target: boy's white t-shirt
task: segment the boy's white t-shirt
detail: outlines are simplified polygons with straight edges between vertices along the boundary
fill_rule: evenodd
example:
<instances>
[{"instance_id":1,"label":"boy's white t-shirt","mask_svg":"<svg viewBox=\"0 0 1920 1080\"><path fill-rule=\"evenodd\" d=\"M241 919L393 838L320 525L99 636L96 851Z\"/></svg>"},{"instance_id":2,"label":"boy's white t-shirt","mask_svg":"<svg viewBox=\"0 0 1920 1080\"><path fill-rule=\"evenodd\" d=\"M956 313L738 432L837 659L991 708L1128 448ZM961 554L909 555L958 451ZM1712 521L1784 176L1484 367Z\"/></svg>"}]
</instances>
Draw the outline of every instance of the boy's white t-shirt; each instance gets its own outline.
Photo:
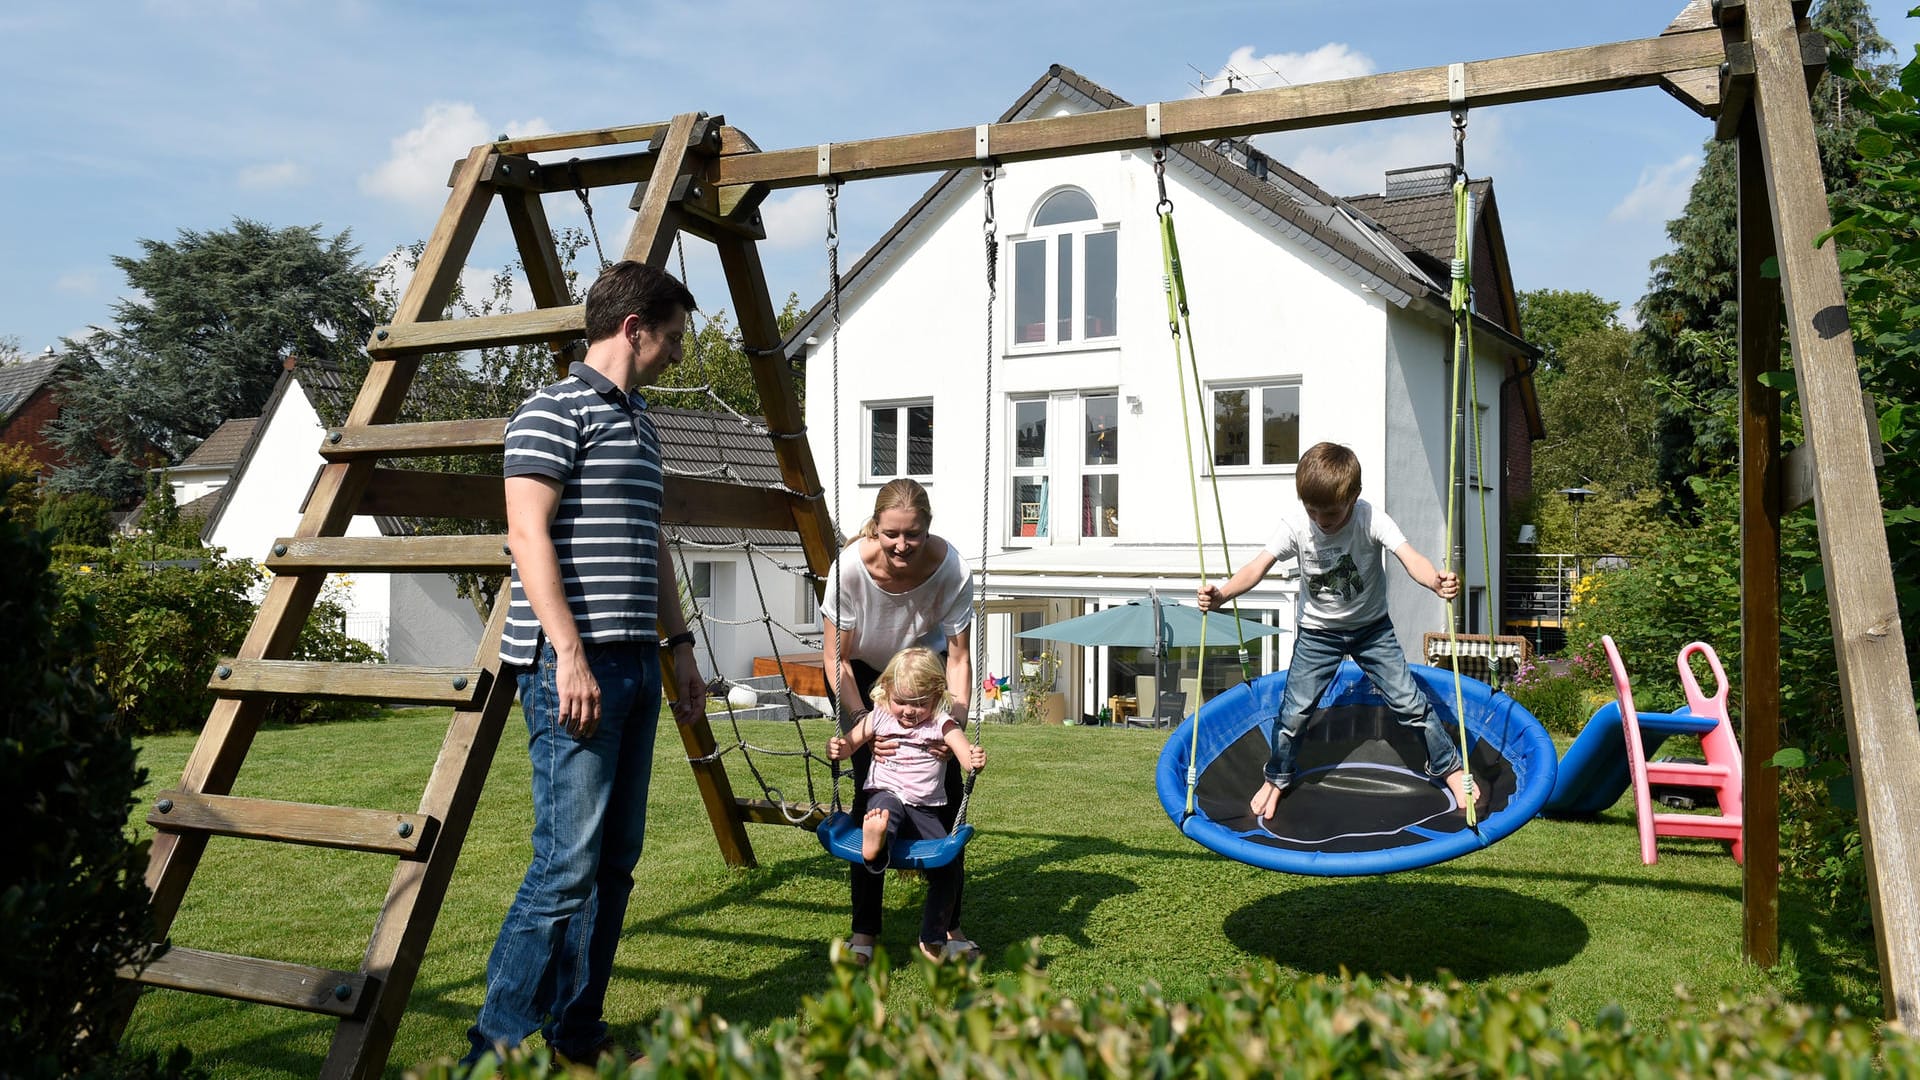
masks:
<instances>
[{"instance_id":1,"label":"boy's white t-shirt","mask_svg":"<svg viewBox=\"0 0 1920 1080\"><path fill-rule=\"evenodd\" d=\"M1302 506L1287 512L1265 550L1277 560L1298 556L1301 579L1301 626L1312 629L1357 629L1387 616L1388 604L1384 576L1383 555L1407 543L1403 533L1387 514L1358 499L1346 523L1336 532L1326 534L1311 522Z\"/></svg>"}]
</instances>

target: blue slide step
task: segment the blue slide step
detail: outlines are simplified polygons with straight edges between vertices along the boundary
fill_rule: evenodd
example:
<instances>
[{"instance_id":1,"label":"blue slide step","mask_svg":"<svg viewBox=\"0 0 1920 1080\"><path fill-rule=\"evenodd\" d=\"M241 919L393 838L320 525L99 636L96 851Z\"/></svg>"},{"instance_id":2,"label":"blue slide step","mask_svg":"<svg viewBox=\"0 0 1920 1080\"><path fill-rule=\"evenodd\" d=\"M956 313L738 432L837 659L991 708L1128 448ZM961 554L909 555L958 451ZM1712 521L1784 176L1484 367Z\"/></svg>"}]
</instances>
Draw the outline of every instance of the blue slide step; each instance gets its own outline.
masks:
<instances>
[{"instance_id":1,"label":"blue slide step","mask_svg":"<svg viewBox=\"0 0 1920 1080\"><path fill-rule=\"evenodd\" d=\"M1540 814L1554 817L1594 815L1608 809L1625 793L1631 779L1617 700L1599 707L1560 761L1555 784ZM1703 735L1717 726L1715 719L1695 717L1685 707L1674 713L1637 712L1645 755L1649 761L1669 734Z\"/></svg>"}]
</instances>

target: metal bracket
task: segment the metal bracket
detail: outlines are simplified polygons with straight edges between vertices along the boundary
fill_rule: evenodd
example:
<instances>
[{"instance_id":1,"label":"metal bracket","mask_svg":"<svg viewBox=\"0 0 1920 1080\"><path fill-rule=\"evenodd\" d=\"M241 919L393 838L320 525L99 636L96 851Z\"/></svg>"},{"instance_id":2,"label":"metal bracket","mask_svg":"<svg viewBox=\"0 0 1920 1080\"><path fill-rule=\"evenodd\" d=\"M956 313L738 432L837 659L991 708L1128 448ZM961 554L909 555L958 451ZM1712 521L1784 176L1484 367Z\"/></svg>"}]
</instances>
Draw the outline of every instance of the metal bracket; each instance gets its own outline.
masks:
<instances>
[{"instance_id":1,"label":"metal bracket","mask_svg":"<svg viewBox=\"0 0 1920 1080\"><path fill-rule=\"evenodd\" d=\"M817 148L817 154L816 175L821 178L827 178L831 176L831 143L820 143Z\"/></svg>"},{"instance_id":2,"label":"metal bracket","mask_svg":"<svg viewBox=\"0 0 1920 1080\"><path fill-rule=\"evenodd\" d=\"M975 152L976 160L986 164L990 159L990 124L978 124L975 129Z\"/></svg>"},{"instance_id":3,"label":"metal bracket","mask_svg":"<svg viewBox=\"0 0 1920 1080\"><path fill-rule=\"evenodd\" d=\"M1160 141L1162 128L1161 103L1154 102L1145 105L1146 133L1148 140L1156 142Z\"/></svg>"}]
</instances>

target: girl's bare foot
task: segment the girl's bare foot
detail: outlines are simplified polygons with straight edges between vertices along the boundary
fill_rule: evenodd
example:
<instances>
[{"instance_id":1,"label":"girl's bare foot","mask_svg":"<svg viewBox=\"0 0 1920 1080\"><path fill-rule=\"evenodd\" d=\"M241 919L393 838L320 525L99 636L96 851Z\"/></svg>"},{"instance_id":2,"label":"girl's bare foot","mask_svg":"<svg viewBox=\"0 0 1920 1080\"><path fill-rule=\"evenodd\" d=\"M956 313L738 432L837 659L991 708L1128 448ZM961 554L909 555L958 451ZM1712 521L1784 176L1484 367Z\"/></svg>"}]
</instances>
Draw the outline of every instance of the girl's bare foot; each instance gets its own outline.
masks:
<instances>
[{"instance_id":1,"label":"girl's bare foot","mask_svg":"<svg viewBox=\"0 0 1920 1080\"><path fill-rule=\"evenodd\" d=\"M1270 817L1275 811L1279 802L1284 796L1285 790L1267 781L1251 800L1249 806L1256 820L1263 820Z\"/></svg>"},{"instance_id":2,"label":"girl's bare foot","mask_svg":"<svg viewBox=\"0 0 1920 1080\"><path fill-rule=\"evenodd\" d=\"M1463 809L1468 805L1469 801L1478 797L1478 784L1474 785L1475 791L1470 795L1467 789L1468 785L1467 772L1463 769L1457 769L1445 778L1445 782L1454 799L1457 806Z\"/></svg>"},{"instance_id":3,"label":"girl's bare foot","mask_svg":"<svg viewBox=\"0 0 1920 1080\"><path fill-rule=\"evenodd\" d=\"M886 829L890 819L890 811L884 808L868 810L862 824L863 841L862 846L863 859L870 863L875 862L885 849L886 837Z\"/></svg>"}]
</instances>

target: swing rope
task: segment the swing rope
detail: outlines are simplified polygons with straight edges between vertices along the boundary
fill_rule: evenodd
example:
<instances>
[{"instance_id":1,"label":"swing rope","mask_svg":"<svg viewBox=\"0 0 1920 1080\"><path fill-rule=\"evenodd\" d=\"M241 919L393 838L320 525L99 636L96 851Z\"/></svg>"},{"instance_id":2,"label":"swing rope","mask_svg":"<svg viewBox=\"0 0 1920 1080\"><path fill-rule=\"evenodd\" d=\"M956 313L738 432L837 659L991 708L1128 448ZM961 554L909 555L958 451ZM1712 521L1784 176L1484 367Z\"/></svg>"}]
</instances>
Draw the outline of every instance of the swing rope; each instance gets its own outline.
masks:
<instances>
[{"instance_id":1,"label":"swing rope","mask_svg":"<svg viewBox=\"0 0 1920 1080\"><path fill-rule=\"evenodd\" d=\"M1200 581L1207 581L1205 544L1199 497L1199 467L1194 459L1192 414L1187 403L1187 371L1192 370L1195 408L1205 416L1203 391L1191 327L1189 308L1173 219L1173 204L1165 189L1166 149L1157 146L1154 153L1154 170L1158 194L1156 212L1159 220L1163 262L1163 283L1168 305L1168 321L1173 363L1179 385L1185 451L1187 456L1190 494ZM1208 472L1225 565L1232 566L1216 473ZM1238 625L1237 597L1231 603L1239 638L1238 659L1243 680L1253 679L1250 655L1242 629ZM1197 687L1205 688L1208 621L1203 617L1200 624ZM1190 764L1187 777L1187 813L1193 813L1198 774ZM1209 463L1213 457L1210 435L1203 422L1200 431L1201 448ZM1199 701L1195 701L1194 750L1188 761L1197 759ZM1185 346L1185 364L1181 363L1183 338ZM1156 639L1161 630L1155 626Z\"/></svg>"},{"instance_id":2,"label":"swing rope","mask_svg":"<svg viewBox=\"0 0 1920 1080\"><path fill-rule=\"evenodd\" d=\"M986 621L988 526L991 496L994 345L994 314L997 301L997 276L998 244L993 194L998 170L989 162L982 167L983 201L983 233L986 277L986 297L983 378L984 386L983 481L981 491L979 569L976 576L973 630L971 636L975 657L970 673L969 695L975 745L982 743L984 700L978 684L986 663ZM960 805L956 812L955 830L966 824L968 809L979 772L969 769L965 778Z\"/></svg>"},{"instance_id":3,"label":"swing rope","mask_svg":"<svg viewBox=\"0 0 1920 1080\"><path fill-rule=\"evenodd\" d=\"M1483 448L1477 380L1477 367L1472 330L1472 265L1471 260L1473 219L1465 159L1467 119L1463 88L1455 75L1452 113L1455 145L1454 208L1455 253L1451 265L1450 303L1454 333L1451 354L1454 361L1450 388L1448 494L1444 545L1449 563L1453 561L1456 512L1462 510L1454 493L1462 485L1461 390L1465 381L1471 413L1472 457L1480 513L1482 565L1486 596L1491 604L1494 594L1492 589ZM1469 762L1469 746L1460 661L1458 612L1455 606L1466 598L1459 595L1444 603L1448 628L1449 656L1464 772L1465 812L1469 828L1477 828L1476 783ZM1498 690L1498 660L1490 657L1490 673Z\"/></svg>"}]
</instances>

